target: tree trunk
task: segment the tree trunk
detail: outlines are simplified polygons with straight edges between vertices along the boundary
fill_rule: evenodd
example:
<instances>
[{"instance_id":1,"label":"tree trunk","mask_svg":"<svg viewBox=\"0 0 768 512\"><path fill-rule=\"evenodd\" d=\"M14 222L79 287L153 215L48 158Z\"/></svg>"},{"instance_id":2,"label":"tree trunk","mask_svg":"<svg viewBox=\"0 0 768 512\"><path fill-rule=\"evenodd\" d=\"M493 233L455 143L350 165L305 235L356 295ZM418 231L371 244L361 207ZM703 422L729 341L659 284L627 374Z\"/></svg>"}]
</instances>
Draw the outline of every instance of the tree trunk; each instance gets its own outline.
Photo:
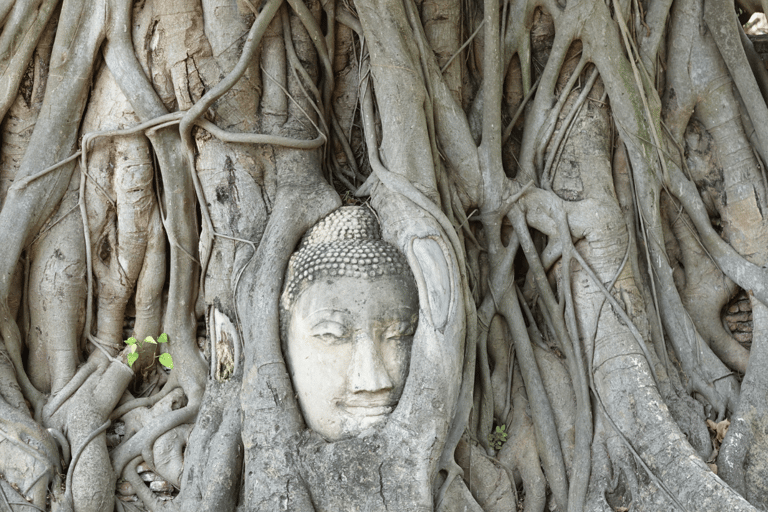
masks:
<instances>
[{"instance_id":1,"label":"tree trunk","mask_svg":"<svg viewBox=\"0 0 768 512\"><path fill-rule=\"evenodd\" d=\"M768 71L737 15L762 10L759 1L734 7L723 0L438 1L388 0L362 1L130 0L9 0L0 7L0 468L0 510L110 511L115 510L463 511L760 510L768 507L765 367L768 343L767 159ZM354 356L328 359L347 395L308 407L288 354L295 296L311 293L315 274L331 288L348 267L371 291L349 311L326 313L307 335L321 350ZM405 323L372 315L388 267L418 292L418 314ZM299 250L325 230L358 252L363 231L384 253L341 253L333 243L299 275ZM353 204L372 209L375 221L331 229L330 212ZM313 428L315 409L361 426L337 437ZM389 381L393 353L405 361L402 387ZM337 288L332 293L352 301L353 290ZM315 309L332 312L333 296ZM353 379L376 389L352 390ZM318 376L317 393L330 385Z\"/></svg>"}]
</instances>

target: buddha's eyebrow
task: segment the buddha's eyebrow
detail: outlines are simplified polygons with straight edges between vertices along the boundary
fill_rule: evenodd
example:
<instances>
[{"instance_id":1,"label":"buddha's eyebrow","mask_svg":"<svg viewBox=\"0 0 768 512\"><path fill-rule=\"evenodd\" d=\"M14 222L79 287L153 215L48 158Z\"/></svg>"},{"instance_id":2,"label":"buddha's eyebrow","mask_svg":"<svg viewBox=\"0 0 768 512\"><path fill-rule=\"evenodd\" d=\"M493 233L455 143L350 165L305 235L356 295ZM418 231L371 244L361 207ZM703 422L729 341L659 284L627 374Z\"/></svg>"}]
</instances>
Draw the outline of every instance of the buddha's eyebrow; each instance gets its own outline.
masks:
<instances>
[{"instance_id":1,"label":"buddha's eyebrow","mask_svg":"<svg viewBox=\"0 0 768 512\"><path fill-rule=\"evenodd\" d=\"M387 311L386 316L381 319L389 323L396 323L400 325L410 325L418 323L418 310L414 310L413 308L406 306L399 306Z\"/></svg>"},{"instance_id":2,"label":"buddha's eyebrow","mask_svg":"<svg viewBox=\"0 0 768 512\"><path fill-rule=\"evenodd\" d=\"M418 308L413 308L409 306L405 305L401 305L403 306L397 306L388 311L402 313L412 313L414 314L418 312Z\"/></svg>"},{"instance_id":3,"label":"buddha's eyebrow","mask_svg":"<svg viewBox=\"0 0 768 512\"><path fill-rule=\"evenodd\" d=\"M307 316L307 320L313 321L316 317L321 316L316 320L321 321L331 319L329 320L337 321L341 323L351 314L348 310L325 307L314 311Z\"/></svg>"}]
</instances>

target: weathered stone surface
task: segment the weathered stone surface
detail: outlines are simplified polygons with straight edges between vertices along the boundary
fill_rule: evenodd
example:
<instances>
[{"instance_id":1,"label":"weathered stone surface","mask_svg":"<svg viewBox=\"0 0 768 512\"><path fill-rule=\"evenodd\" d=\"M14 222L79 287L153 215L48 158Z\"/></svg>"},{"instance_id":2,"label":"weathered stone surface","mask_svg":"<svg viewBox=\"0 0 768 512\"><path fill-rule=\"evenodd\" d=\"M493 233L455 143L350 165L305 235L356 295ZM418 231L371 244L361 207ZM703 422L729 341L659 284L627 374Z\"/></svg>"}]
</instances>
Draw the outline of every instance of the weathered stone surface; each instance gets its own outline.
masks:
<instances>
[{"instance_id":1,"label":"weathered stone surface","mask_svg":"<svg viewBox=\"0 0 768 512\"><path fill-rule=\"evenodd\" d=\"M356 436L383 423L396 407L408 374L412 338L418 321L418 295L415 282L404 258L394 247L377 238L380 231L374 215L366 207L345 207L334 212L320 222L306 234L298 251L291 259L283 295L285 329L283 333L286 360L305 421L310 428L330 441Z\"/></svg>"}]
</instances>

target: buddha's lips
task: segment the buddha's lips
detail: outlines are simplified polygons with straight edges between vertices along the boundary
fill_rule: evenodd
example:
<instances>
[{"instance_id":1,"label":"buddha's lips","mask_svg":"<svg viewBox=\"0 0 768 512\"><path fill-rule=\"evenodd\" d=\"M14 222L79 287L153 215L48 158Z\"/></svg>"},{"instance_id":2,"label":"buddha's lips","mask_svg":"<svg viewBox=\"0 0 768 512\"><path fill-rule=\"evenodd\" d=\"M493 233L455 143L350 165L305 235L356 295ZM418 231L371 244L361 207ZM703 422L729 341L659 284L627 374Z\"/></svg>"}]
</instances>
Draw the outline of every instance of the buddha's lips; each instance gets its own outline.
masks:
<instances>
[{"instance_id":1,"label":"buddha's lips","mask_svg":"<svg viewBox=\"0 0 768 512\"><path fill-rule=\"evenodd\" d=\"M392 412L397 403L387 400L376 400L372 401L362 400L353 400L355 401L342 402L338 405L348 413L354 416L381 416L389 414Z\"/></svg>"},{"instance_id":2,"label":"buddha's lips","mask_svg":"<svg viewBox=\"0 0 768 512\"><path fill-rule=\"evenodd\" d=\"M352 415L357 416L381 416L392 413L393 407L381 406L383 407L369 407L355 406L357 407L344 406L345 410Z\"/></svg>"}]
</instances>

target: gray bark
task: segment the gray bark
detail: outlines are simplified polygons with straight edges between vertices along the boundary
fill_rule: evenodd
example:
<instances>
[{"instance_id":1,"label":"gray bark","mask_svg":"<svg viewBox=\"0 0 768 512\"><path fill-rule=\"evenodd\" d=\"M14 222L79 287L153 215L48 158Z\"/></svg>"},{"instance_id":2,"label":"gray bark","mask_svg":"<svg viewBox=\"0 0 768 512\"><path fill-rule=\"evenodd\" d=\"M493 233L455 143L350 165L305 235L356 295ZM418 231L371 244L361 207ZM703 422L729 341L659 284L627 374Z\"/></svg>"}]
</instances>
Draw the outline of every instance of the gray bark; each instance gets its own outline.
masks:
<instances>
[{"instance_id":1,"label":"gray bark","mask_svg":"<svg viewBox=\"0 0 768 512\"><path fill-rule=\"evenodd\" d=\"M765 95L768 74L728 2L695 0L463 2L267 0L80 1L12 0L0 5L0 471L0 509L92 512L118 510L459 511L548 510L755 510L767 507L765 373L768 285ZM407 380L396 407L377 428L360 435L330 442L307 427L283 352L278 304L289 259L306 231L339 205L365 203L375 210L384 238L406 257L419 289L419 312ZM750 298L743 311L732 303L739 294ZM760 2L745 2L742 10L761 10ZM163 332L169 344L148 342Z\"/></svg>"}]
</instances>

